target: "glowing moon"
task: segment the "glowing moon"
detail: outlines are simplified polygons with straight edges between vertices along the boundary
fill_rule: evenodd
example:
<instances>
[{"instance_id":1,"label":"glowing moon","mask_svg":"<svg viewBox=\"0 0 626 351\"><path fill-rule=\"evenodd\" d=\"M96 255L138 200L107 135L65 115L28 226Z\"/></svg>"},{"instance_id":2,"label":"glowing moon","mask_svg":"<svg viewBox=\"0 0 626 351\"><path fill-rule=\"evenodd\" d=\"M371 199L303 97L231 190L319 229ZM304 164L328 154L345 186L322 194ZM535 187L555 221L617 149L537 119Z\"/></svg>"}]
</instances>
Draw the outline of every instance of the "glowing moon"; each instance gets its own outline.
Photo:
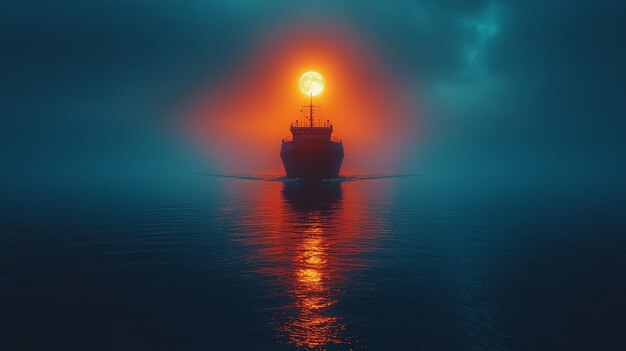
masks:
<instances>
[{"instance_id":1,"label":"glowing moon","mask_svg":"<svg viewBox=\"0 0 626 351\"><path fill-rule=\"evenodd\" d=\"M324 87L324 80L321 74L314 71L308 71L303 74L300 79L299 84L300 90L305 94L311 96L315 96L319 94L323 91Z\"/></svg>"}]
</instances>

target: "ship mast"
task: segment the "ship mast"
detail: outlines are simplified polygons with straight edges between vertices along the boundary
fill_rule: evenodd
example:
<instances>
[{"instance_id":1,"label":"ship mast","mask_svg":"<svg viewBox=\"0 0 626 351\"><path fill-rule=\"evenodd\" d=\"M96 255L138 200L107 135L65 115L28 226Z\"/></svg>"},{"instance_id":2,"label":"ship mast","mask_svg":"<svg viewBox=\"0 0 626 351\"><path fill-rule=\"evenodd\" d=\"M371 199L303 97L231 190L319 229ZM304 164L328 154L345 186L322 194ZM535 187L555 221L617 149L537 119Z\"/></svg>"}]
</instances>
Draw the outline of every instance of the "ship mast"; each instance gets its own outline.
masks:
<instances>
[{"instance_id":1,"label":"ship mast","mask_svg":"<svg viewBox=\"0 0 626 351\"><path fill-rule=\"evenodd\" d=\"M313 93L311 93L310 96L310 104L307 106L302 106L304 107L308 107L309 109L309 127L314 127L314 121L313 116L314 112L314 108L320 106L317 106L313 105Z\"/></svg>"},{"instance_id":2,"label":"ship mast","mask_svg":"<svg viewBox=\"0 0 626 351\"><path fill-rule=\"evenodd\" d=\"M310 110L310 117L309 115L310 121L310 127L313 127L313 95L311 91L310 98L310 106L309 104Z\"/></svg>"}]
</instances>

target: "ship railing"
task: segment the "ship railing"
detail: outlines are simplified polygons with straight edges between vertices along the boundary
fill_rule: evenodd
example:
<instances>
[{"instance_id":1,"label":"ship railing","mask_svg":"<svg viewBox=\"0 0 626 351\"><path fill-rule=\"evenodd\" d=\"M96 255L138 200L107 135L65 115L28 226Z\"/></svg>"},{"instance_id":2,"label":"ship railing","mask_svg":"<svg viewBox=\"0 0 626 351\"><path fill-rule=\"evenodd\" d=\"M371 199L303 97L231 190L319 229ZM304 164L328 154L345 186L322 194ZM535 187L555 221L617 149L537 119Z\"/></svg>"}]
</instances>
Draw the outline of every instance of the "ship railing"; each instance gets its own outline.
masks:
<instances>
[{"instance_id":1,"label":"ship railing","mask_svg":"<svg viewBox=\"0 0 626 351\"><path fill-rule=\"evenodd\" d=\"M342 139L338 137L332 136L331 137L331 141L341 144L342 144Z\"/></svg>"},{"instance_id":2,"label":"ship railing","mask_svg":"<svg viewBox=\"0 0 626 351\"><path fill-rule=\"evenodd\" d=\"M320 119L313 121L313 125L311 125L310 121L301 121L297 120L292 123L290 127L321 127L328 128L332 127L332 123L328 120L324 121Z\"/></svg>"},{"instance_id":3,"label":"ship railing","mask_svg":"<svg viewBox=\"0 0 626 351\"><path fill-rule=\"evenodd\" d=\"M286 136L280 140L283 143L294 141L293 136ZM333 136L332 135L330 140L337 143L342 144L342 139L338 137Z\"/></svg>"}]
</instances>

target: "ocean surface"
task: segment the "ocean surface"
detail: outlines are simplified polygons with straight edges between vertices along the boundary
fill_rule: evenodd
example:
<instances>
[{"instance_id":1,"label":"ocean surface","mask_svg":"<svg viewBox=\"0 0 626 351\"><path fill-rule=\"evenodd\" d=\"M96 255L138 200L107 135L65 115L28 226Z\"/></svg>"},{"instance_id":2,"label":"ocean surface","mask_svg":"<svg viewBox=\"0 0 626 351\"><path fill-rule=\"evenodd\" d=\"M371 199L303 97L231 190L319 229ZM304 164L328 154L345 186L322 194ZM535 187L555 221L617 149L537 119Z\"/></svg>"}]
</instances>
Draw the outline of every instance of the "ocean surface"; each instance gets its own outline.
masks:
<instances>
[{"instance_id":1,"label":"ocean surface","mask_svg":"<svg viewBox=\"0 0 626 351\"><path fill-rule=\"evenodd\" d=\"M562 186L443 182L433 174L360 176L310 183L267 177L182 174L174 185L154 186L143 189L62 187L47 193L12 194L2 202L0 246L0 350L626 350L626 207L621 192L600 192Z\"/></svg>"}]
</instances>

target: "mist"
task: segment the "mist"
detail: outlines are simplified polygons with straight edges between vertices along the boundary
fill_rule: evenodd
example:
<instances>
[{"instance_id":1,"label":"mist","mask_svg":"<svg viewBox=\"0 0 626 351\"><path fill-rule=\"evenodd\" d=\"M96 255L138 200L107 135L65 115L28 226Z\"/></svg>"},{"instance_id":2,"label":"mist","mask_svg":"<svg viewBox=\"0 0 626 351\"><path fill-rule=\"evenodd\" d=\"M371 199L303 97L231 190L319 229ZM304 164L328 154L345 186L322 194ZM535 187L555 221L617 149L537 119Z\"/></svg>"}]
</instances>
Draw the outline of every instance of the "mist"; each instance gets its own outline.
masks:
<instances>
[{"instance_id":1,"label":"mist","mask_svg":"<svg viewBox=\"0 0 626 351\"><path fill-rule=\"evenodd\" d=\"M453 181L489 184L507 178L519 187L554 182L578 187L610 183L623 185L624 119L624 25L619 16L625 6L618 2L575 2L564 6L559 2L440 1L362 2L269 5L261 1L209 3L199 1L176 4L164 2L60 2L34 6L25 2L4 2L0 16L3 42L2 135L3 185L13 191L88 189L108 185L161 189L182 174L207 173L219 174L280 172L278 158L279 138L287 134L288 111L299 108L297 98L287 97L289 103L277 110L265 109L250 122L277 117L266 140L233 150L237 136L226 124L204 134L188 133L199 107L217 108L225 114L202 114L204 120L234 120L246 129L248 109L234 118L216 99L222 94L244 105L257 92L240 73L269 75L282 51L264 51L263 45L300 45L308 40L322 45L334 28L341 27L338 42L351 43L365 54L347 50L331 61L351 68L349 80L339 74L332 78L358 88L340 92L348 103L335 99L330 106L339 112L336 133L346 138L346 165L356 173L428 173ZM375 128L365 128L359 136L350 126L359 96L379 96L374 113L355 111L369 126L379 124L389 126L378 139ZM301 42L284 40L285 32L302 33ZM377 72L369 78L362 75L365 69ZM266 66L254 66L258 55ZM277 79L270 92L279 93ZM260 145L261 155L249 152Z\"/></svg>"}]
</instances>

